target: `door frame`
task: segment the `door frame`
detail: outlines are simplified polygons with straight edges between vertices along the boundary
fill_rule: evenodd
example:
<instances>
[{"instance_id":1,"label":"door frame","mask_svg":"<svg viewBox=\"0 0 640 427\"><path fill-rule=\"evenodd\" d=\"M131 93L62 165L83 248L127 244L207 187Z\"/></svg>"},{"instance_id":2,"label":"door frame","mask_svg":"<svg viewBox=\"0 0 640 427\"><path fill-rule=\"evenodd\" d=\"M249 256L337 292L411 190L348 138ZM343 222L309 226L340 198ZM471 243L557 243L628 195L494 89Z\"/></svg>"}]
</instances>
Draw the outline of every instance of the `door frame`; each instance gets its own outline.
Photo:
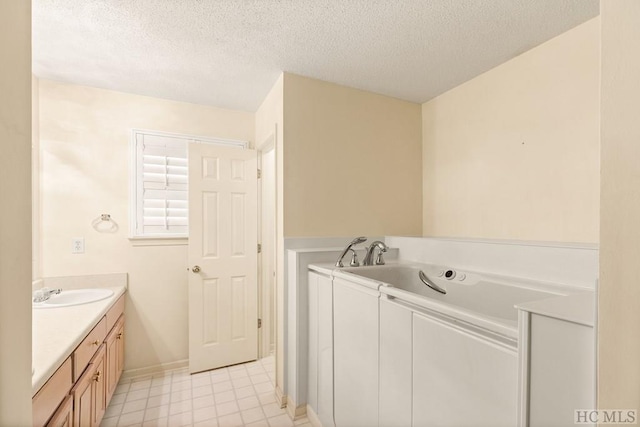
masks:
<instances>
[{"instance_id":1,"label":"door frame","mask_svg":"<svg viewBox=\"0 0 640 427\"><path fill-rule=\"evenodd\" d=\"M258 179L258 243L262 245L262 251L258 255L258 317L263 321L258 333L258 357L262 358L276 352L276 300L276 283L277 253L276 249L277 241L277 177L276 165L277 153L275 133L271 133L257 148L258 158L258 169L264 170L264 154L273 151L272 167L274 172L272 185L273 201L272 219L273 237L272 245L268 248L264 243L264 231L267 225L264 218L265 212L263 189L265 182L260 176ZM271 288L265 293L264 275L264 260L271 256L274 275Z\"/></svg>"}]
</instances>

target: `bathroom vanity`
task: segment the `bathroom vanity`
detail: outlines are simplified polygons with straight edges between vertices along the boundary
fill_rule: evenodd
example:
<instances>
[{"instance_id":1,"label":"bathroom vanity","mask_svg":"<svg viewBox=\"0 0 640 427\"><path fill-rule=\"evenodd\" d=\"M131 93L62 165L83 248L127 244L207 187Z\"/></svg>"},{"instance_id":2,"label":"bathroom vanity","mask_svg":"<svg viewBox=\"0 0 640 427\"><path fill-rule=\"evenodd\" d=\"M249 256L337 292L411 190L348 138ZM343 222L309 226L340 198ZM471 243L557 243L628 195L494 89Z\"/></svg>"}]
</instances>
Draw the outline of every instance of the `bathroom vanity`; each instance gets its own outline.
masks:
<instances>
[{"instance_id":1,"label":"bathroom vanity","mask_svg":"<svg viewBox=\"0 0 640 427\"><path fill-rule=\"evenodd\" d=\"M53 308L33 309L33 375L32 379L33 395L33 426L98 426L113 394L123 370L124 360L124 310L126 285L109 288L114 292L110 297L91 303Z\"/></svg>"}]
</instances>

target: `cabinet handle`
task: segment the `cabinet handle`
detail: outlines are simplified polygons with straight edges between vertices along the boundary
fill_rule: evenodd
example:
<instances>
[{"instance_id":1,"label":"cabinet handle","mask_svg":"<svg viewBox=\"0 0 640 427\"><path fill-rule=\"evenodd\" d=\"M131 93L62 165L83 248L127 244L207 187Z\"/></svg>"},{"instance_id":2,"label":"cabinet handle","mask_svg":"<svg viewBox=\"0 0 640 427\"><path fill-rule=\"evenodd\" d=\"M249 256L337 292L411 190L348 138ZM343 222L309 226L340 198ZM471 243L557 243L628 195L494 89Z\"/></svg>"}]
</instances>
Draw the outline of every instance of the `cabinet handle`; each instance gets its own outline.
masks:
<instances>
[{"instance_id":1,"label":"cabinet handle","mask_svg":"<svg viewBox=\"0 0 640 427\"><path fill-rule=\"evenodd\" d=\"M98 346L100 345L100 341L96 340L92 342L93 345Z\"/></svg>"},{"instance_id":2,"label":"cabinet handle","mask_svg":"<svg viewBox=\"0 0 640 427\"><path fill-rule=\"evenodd\" d=\"M122 339L122 337L123 333L121 332L117 334L116 339Z\"/></svg>"},{"instance_id":3,"label":"cabinet handle","mask_svg":"<svg viewBox=\"0 0 640 427\"><path fill-rule=\"evenodd\" d=\"M94 381L98 383L100 382L101 371L97 371L94 377Z\"/></svg>"}]
</instances>

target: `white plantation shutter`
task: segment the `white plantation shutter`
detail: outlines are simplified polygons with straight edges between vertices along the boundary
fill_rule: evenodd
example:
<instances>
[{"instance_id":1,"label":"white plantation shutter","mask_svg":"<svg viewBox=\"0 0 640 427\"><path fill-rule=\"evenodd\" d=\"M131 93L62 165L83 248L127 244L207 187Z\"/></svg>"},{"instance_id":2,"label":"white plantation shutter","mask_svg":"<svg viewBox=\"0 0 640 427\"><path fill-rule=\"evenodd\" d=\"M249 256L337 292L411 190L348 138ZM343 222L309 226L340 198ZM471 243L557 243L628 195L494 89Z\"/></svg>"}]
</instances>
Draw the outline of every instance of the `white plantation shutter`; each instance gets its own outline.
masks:
<instances>
[{"instance_id":1,"label":"white plantation shutter","mask_svg":"<svg viewBox=\"0 0 640 427\"><path fill-rule=\"evenodd\" d=\"M151 131L133 130L131 190L131 234L133 238L151 238L188 237L188 143L204 143L247 148L249 142L243 141L218 139L176 134L169 134Z\"/></svg>"},{"instance_id":2,"label":"white plantation shutter","mask_svg":"<svg viewBox=\"0 0 640 427\"><path fill-rule=\"evenodd\" d=\"M137 133L135 137L136 149L136 213L135 236L165 236L187 237L188 231L188 140L184 138Z\"/></svg>"}]
</instances>

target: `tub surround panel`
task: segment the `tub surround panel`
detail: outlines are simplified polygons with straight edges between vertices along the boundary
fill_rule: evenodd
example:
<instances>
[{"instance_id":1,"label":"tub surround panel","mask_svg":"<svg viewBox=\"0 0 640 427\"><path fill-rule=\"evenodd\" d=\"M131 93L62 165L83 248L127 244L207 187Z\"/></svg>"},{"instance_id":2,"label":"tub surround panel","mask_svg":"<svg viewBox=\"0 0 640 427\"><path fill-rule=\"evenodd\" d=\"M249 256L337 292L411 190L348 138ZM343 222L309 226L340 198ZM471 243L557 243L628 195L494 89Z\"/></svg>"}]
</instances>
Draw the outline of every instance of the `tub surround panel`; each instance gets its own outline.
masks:
<instances>
[{"instance_id":1,"label":"tub surround panel","mask_svg":"<svg viewBox=\"0 0 640 427\"><path fill-rule=\"evenodd\" d=\"M424 238L389 236L385 239L388 245L399 248L399 260L412 261L420 263L433 264L540 281L561 284L574 287L595 290L598 273L598 246L590 244L571 244L500 240Z\"/></svg>"},{"instance_id":2,"label":"tub surround panel","mask_svg":"<svg viewBox=\"0 0 640 427\"><path fill-rule=\"evenodd\" d=\"M413 362L412 353L413 315L411 311L391 300L385 299L380 299L380 323L379 378L380 382L379 391L379 425L387 427L403 427L412 425L412 392Z\"/></svg>"},{"instance_id":3,"label":"tub surround panel","mask_svg":"<svg viewBox=\"0 0 640 427\"><path fill-rule=\"evenodd\" d=\"M285 323L287 330L285 345L286 352L285 359L285 382L286 386L284 393L288 396L288 401L296 402L301 408L306 408L308 386L306 373L308 368L308 330L308 300L309 296L308 273L308 265L314 263L326 263L327 266L334 262L343 250L338 248L287 250L287 258L288 270L286 288L287 306ZM360 251L359 255L364 256L364 252Z\"/></svg>"},{"instance_id":4,"label":"tub surround panel","mask_svg":"<svg viewBox=\"0 0 640 427\"><path fill-rule=\"evenodd\" d=\"M413 425L420 426L441 425L491 427L509 427L515 424L517 408L517 355L516 350L494 345L488 341L468 335L447 322L441 322L434 318L413 312L413 345L412 351L413 373Z\"/></svg>"},{"instance_id":5,"label":"tub surround panel","mask_svg":"<svg viewBox=\"0 0 640 427\"><path fill-rule=\"evenodd\" d=\"M300 376L297 372L306 372L307 354L307 311L300 311L300 307L306 307L308 295L307 273L308 265L312 263L327 263L328 268L333 265L344 248L354 237L347 237L296 237L284 239L285 254L282 260L284 267L283 299L284 303L283 318L284 335L283 346L284 352L283 369L284 386L282 391L285 396L290 396L291 400L299 403L300 408L304 408L307 402L306 395L307 389L306 376ZM384 241L384 236L369 236L367 241L362 245L356 247L360 261L364 259L364 251L358 248L377 240ZM392 248L385 258L392 259L398 255Z\"/></svg>"},{"instance_id":6,"label":"tub surround panel","mask_svg":"<svg viewBox=\"0 0 640 427\"><path fill-rule=\"evenodd\" d=\"M379 362L379 320L378 291L364 287L335 277L333 281L333 314L334 330L333 334L334 378L334 419L337 426L378 426L378 411L373 409L378 407Z\"/></svg>"},{"instance_id":7,"label":"tub surround panel","mask_svg":"<svg viewBox=\"0 0 640 427\"><path fill-rule=\"evenodd\" d=\"M551 298L543 300L530 302L516 305L517 309L544 316L551 317L578 324L594 328L596 319L596 310L597 300L595 292L585 292L577 294Z\"/></svg>"},{"instance_id":8,"label":"tub surround panel","mask_svg":"<svg viewBox=\"0 0 640 427\"><path fill-rule=\"evenodd\" d=\"M574 420L573 410L578 409L594 409L596 404L595 323L595 294L591 292L546 300L527 303L518 305L520 336L518 352L520 370L519 389L519 425L535 427L542 427L550 425L570 425Z\"/></svg>"}]
</instances>

